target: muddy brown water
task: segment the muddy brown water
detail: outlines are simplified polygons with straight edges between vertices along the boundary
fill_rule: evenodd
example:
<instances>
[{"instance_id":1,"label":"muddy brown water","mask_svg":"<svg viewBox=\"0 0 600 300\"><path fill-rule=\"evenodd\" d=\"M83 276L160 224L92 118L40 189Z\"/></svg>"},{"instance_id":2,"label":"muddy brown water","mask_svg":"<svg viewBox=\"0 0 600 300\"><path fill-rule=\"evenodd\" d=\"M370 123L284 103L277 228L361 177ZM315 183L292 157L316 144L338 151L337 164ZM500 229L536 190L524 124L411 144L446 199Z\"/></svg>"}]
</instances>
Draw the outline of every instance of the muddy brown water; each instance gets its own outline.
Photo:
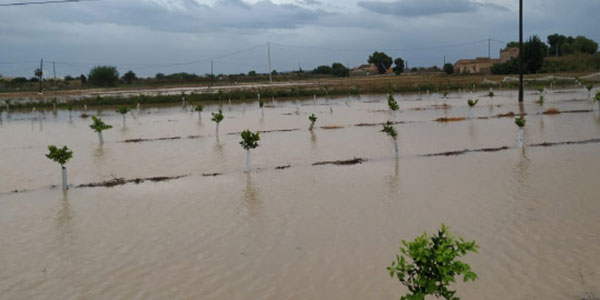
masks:
<instances>
[{"instance_id":1,"label":"muddy brown water","mask_svg":"<svg viewBox=\"0 0 600 300\"><path fill-rule=\"evenodd\" d=\"M469 116L466 98L478 96L450 94L449 109L422 109L445 103L438 95L417 102L416 97L396 95L402 110L396 115L400 156L396 161L392 141L375 126L354 126L379 123L392 119L383 96L368 96L300 101L282 101L261 113L257 101L223 107L224 116L218 140L209 114L219 108L208 104L199 123L197 114L181 107L143 107L135 118L128 113L126 129L112 107L98 112L114 128L104 132L105 144L99 148L97 135L89 129L90 119L82 119L75 110L70 121L68 111L3 114L0 134L0 299L397 299L407 291L395 280L391 280L385 268L393 260L401 239L411 239L424 231L433 232L443 222L458 234L481 245L479 253L466 258L480 277L475 283L457 284L458 296L467 299L580 299L586 296L580 280L583 275L586 290L600 295L600 193L597 186L600 175L600 143L516 148L517 129L512 118L479 119L445 123L433 122L439 117L456 118ZM594 139L600 137L600 120L597 111L552 115L537 115L536 96L529 92L524 109L526 113L525 145ZM544 110L553 107L564 111L598 109L588 101L584 90L547 94ZM496 92L493 105L483 96L472 114L476 118L520 111L513 92ZM60 166L44 157L49 144L68 145L75 153L67 165L70 189L66 194L50 185L60 185ZM253 172L245 175L245 151L239 146L239 135L229 135L247 129L264 131L258 148L252 151ZM73 186L110 180L186 176L162 182L134 182L112 187L77 188ZM505 146L509 150L434 157L423 155L468 149L497 148ZM360 165L312 165L318 162L347 160L365 158ZM312 133L307 130L311 112L319 118ZM335 130L320 129L324 126L343 127ZM122 143L129 139L143 139L135 143Z\"/></svg>"}]
</instances>

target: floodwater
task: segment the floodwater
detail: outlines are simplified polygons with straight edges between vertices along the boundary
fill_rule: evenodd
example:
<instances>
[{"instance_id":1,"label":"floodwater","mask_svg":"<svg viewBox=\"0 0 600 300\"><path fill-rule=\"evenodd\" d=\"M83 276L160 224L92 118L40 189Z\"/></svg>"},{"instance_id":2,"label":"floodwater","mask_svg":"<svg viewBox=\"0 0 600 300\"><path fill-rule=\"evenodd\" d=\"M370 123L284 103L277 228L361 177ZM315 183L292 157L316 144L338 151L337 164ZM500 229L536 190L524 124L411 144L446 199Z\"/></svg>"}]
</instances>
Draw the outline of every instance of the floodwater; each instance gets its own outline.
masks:
<instances>
[{"instance_id":1,"label":"floodwater","mask_svg":"<svg viewBox=\"0 0 600 300\"><path fill-rule=\"evenodd\" d=\"M600 294L600 193L597 185L600 177L600 143L529 147L535 143L589 140L600 137L600 120L596 105L589 102L584 90L549 91L544 108L584 111L554 115L539 115L536 92L528 92L524 110L527 114L524 151L516 148L517 131L513 118L476 119L445 123L433 122L440 117L467 117L466 98L481 98L473 113L474 118L519 111L515 91L497 92L492 104L486 92L453 94L446 101L438 96L395 95L401 108L396 117L398 134L400 156L396 160L392 141L380 131L381 126L354 126L360 123L381 123L391 118L384 95L329 99L274 101L265 98L264 114L255 102L222 106L224 117L218 139L209 113L218 110L217 102L206 106L200 122L196 113L180 106L142 107L140 111L127 115L126 127L114 108L88 110L115 127L104 132L105 144L100 148L97 135L88 127L92 120L79 117L82 111L57 111L4 113L0 133L0 299L396 299L408 291L389 277L386 267L395 259L401 239L411 239L425 231L432 233L443 223L468 240L476 240L481 247L479 254L469 254L466 259L480 278L474 283L457 283L458 297L469 299L582 299L588 293ZM60 188L60 166L44 157L48 144L68 145L75 153L67 165L70 191L63 193ZM252 151L253 172L245 174L245 152L239 144L239 131L246 130L300 130L261 133L260 147ZM76 188L80 185L119 178L129 179L183 175L188 177L160 182L130 183L114 187ZM509 150L452 156L424 157L435 152L508 146ZM363 164L347 166L312 166L316 162L356 158L368 159ZM310 113L319 117L313 132L308 131ZM445 102L452 106L447 109L431 109ZM148 139L137 143L123 143L128 139ZM342 127L327 130L320 126Z\"/></svg>"}]
</instances>

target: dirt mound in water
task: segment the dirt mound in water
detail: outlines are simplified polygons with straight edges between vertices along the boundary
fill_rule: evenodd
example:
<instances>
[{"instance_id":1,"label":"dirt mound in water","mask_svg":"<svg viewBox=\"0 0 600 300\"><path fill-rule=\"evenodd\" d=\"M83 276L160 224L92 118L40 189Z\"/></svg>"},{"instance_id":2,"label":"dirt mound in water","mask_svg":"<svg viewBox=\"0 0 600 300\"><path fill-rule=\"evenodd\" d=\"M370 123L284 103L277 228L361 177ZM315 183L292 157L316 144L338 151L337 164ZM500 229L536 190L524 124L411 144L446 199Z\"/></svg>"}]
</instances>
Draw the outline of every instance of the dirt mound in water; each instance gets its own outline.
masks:
<instances>
[{"instance_id":1,"label":"dirt mound in water","mask_svg":"<svg viewBox=\"0 0 600 300\"><path fill-rule=\"evenodd\" d=\"M329 161L317 162L312 164L313 166L328 165L351 165L360 164L366 161L366 159L362 158L352 158L354 159L345 160Z\"/></svg>"}]
</instances>

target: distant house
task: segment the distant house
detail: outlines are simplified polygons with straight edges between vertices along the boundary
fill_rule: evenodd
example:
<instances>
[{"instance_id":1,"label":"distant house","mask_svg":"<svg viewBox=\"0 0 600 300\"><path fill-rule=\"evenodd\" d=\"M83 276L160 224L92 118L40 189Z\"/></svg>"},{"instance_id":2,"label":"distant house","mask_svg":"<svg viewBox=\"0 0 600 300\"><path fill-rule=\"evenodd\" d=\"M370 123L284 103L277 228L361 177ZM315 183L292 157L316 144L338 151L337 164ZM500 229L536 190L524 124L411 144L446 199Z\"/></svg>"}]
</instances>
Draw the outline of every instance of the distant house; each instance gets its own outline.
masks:
<instances>
[{"instance_id":1,"label":"distant house","mask_svg":"<svg viewBox=\"0 0 600 300\"><path fill-rule=\"evenodd\" d=\"M500 52L500 58L496 59L485 57L480 57L473 59L462 59L457 61L454 66L454 70L456 73L487 74L491 73L491 68L494 64L507 62L511 59L518 57L519 52L518 48L511 47L511 48L502 49Z\"/></svg>"},{"instance_id":2,"label":"distant house","mask_svg":"<svg viewBox=\"0 0 600 300\"><path fill-rule=\"evenodd\" d=\"M378 68L373 64L364 64L357 67L353 68L350 75L353 76L365 76L374 75L378 74Z\"/></svg>"}]
</instances>

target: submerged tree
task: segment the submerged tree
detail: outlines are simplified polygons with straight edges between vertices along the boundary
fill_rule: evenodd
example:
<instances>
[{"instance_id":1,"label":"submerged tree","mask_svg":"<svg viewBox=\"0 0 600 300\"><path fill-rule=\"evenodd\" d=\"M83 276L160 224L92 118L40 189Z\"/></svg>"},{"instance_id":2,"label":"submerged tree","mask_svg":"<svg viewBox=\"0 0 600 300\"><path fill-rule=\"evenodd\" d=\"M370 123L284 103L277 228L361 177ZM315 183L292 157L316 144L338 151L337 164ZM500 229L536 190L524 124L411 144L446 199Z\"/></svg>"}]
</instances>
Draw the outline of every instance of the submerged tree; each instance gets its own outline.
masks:
<instances>
[{"instance_id":1,"label":"submerged tree","mask_svg":"<svg viewBox=\"0 0 600 300\"><path fill-rule=\"evenodd\" d=\"M593 88L593 83L592 85L591 83L587 85L586 88L588 92L588 99L592 98L591 97L592 90Z\"/></svg>"},{"instance_id":2,"label":"submerged tree","mask_svg":"<svg viewBox=\"0 0 600 300\"><path fill-rule=\"evenodd\" d=\"M402 241L403 245L400 249L400 255L396 255L396 259L387 269L392 278L396 277L404 285L408 288L409 293L399 299L404 300L423 300L427 295L431 295L449 300L460 300L455 295L456 291L449 288L450 283L456 281L455 277L462 275L465 282L469 280L475 281L478 276L471 269L470 265L458 259L470 252L476 253L479 247L475 241L467 242L462 238L451 233L443 223L441 228L436 235L430 236L426 233L416 238L412 242Z\"/></svg>"},{"instance_id":3,"label":"submerged tree","mask_svg":"<svg viewBox=\"0 0 600 300\"><path fill-rule=\"evenodd\" d=\"M72 118L72 114L73 106L70 104L69 103L66 107L66 108L69 112L69 116L70 120Z\"/></svg>"},{"instance_id":4,"label":"submerged tree","mask_svg":"<svg viewBox=\"0 0 600 300\"><path fill-rule=\"evenodd\" d=\"M197 104L199 105L195 106L194 110L198 113L198 119L201 120L201 114L204 108L205 107L201 104Z\"/></svg>"},{"instance_id":5,"label":"submerged tree","mask_svg":"<svg viewBox=\"0 0 600 300\"><path fill-rule=\"evenodd\" d=\"M387 101L389 109L392 111L392 115L393 121L394 123L396 120L396 113L399 109L399 106L397 102L391 93L390 94L389 92Z\"/></svg>"},{"instance_id":6,"label":"submerged tree","mask_svg":"<svg viewBox=\"0 0 600 300\"><path fill-rule=\"evenodd\" d=\"M130 110L129 108L125 106L122 106L117 109L117 112L121 114L123 119L123 127L126 127L126 115Z\"/></svg>"},{"instance_id":7,"label":"submerged tree","mask_svg":"<svg viewBox=\"0 0 600 300\"><path fill-rule=\"evenodd\" d=\"M479 100L480 99L476 99L474 102L472 99L468 99L468 101L467 102L470 108L469 113L469 118L472 118L473 116L473 112L472 114L473 109L477 104Z\"/></svg>"},{"instance_id":8,"label":"submerged tree","mask_svg":"<svg viewBox=\"0 0 600 300\"><path fill-rule=\"evenodd\" d=\"M518 143L518 147L521 148L523 147L523 128L524 128L526 124L526 119L525 121L524 117L520 117L515 119L515 123L518 127L518 140L517 138Z\"/></svg>"},{"instance_id":9,"label":"submerged tree","mask_svg":"<svg viewBox=\"0 0 600 300\"><path fill-rule=\"evenodd\" d=\"M66 146L59 148L53 145L48 146L49 152L46 157L54 161L59 163L61 165L62 177L62 189L64 190L68 189L67 182L67 171L65 165L68 160L72 158L73 152Z\"/></svg>"},{"instance_id":10,"label":"submerged tree","mask_svg":"<svg viewBox=\"0 0 600 300\"><path fill-rule=\"evenodd\" d=\"M219 126L220 122L224 119L224 117L222 113L222 110L217 111L219 112L213 113L212 114L212 118L210 119L216 123L216 135L218 138L219 132Z\"/></svg>"},{"instance_id":11,"label":"submerged tree","mask_svg":"<svg viewBox=\"0 0 600 300\"><path fill-rule=\"evenodd\" d=\"M600 111L600 91L596 93L595 98L596 103L597 101L599 111Z\"/></svg>"},{"instance_id":12,"label":"submerged tree","mask_svg":"<svg viewBox=\"0 0 600 300\"><path fill-rule=\"evenodd\" d=\"M311 114L308 118L311 123L310 122L309 130L312 131L315 123L317 121L317 117L316 117L313 112L313 114Z\"/></svg>"},{"instance_id":13,"label":"submerged tree","mask_svg":"<svg viewBox=\"0 0 600 300\"><path fill-rule=\"evenodd\" d=\"M261 110L261 116L264 117L264 103L262 99L260 99L260 93L259 96L258 103Z\"/></svg>"},{"instance_id":14,"label":"submerged tree","mask_svg":"<svg viewBox=\"0 0 600 300\"><path fill-rule=\"evenodd\" d=\"M380 131L385 133L393 139L394 143L396 157L398 157L398 151L397 136L397 132L393 126L393 124L391 121L387 121L386 124L383 125L383 129Z\"/></svg>"},{"instance_id":15,"label":"submerged tree","mask_svg":"<svg viewBox=\"0 0 600 300\"><path fill-rule=\"evenodd\" d=\"M490 99L493 104L493 99L495 95L493 91L490 90L488 94L488 96Z\"/></svg>"},{"instance_id":16,"label":"submerged tree","mask_svg":"<svg viewBox=\"0 0 600 300\"><path fill-rule=\"evenodd\" d=\"M101 119L95 116L92 116L93 124L90 125L90 128L94 130L94 131L98 133L99 141L100 145L103 145L104 142L103 137L102 131L112 128L112 125L105 124Z\"/></svg>"},{"instance_id":17,"label":"submerged tree","mask_svg":"<svg viewBox=\"0 0 600 300\"><path fill-rule=\"evenodd\" d=\"M246 166L247 172L251 172L251 165L250 158L251 160L250 151L252 149L254 149L259 146L258 142L260 139L259 133L258 132L254 133L249 130L244 130L241 134L242 141L240 141L240 145L247 151L246 154Z\"/></svg>"}]
</instances>

